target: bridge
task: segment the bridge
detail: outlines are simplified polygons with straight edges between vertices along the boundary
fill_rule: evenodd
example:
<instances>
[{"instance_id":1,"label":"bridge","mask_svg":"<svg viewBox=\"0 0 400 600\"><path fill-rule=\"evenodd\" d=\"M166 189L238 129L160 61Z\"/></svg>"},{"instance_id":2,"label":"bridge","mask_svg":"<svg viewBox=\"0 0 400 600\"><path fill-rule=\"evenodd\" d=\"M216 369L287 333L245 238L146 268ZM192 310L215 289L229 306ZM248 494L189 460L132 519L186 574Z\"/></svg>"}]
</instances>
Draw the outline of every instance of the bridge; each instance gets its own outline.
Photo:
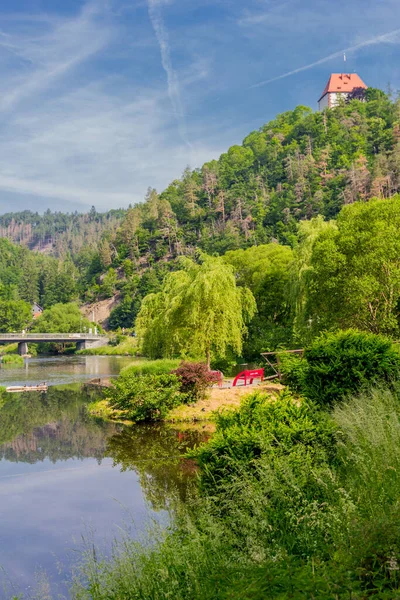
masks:
<instances>
[{"instance_id":1,"label":"bridge","mask_svg":"<svg viewBox=\"0 0 400 600\"><path fill-rule=\"evenodd\" d=\"M10 333L4 334L0 333L0 344L18 343L18 354L23 356L28 354L28 343L52 342L57 343L76 343L77 350L81 350L89 348L93 348L106 345L108 343L108 339L107 335L80 333Z\"/></svg>"}]
</instances>

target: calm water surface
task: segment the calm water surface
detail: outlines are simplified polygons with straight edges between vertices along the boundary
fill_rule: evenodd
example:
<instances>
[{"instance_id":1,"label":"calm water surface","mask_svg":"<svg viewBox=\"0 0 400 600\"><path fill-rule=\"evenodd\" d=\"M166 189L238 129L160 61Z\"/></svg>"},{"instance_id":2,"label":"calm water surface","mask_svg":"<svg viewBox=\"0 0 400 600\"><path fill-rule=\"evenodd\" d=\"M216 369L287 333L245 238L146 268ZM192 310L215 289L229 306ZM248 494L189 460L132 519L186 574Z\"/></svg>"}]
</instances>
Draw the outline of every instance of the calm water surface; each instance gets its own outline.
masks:
<instances>
[{"instance_id":1,"label":"calm water surface","mask_svg":"<svg viewBox=\"0 0 400 600\"><path fill-rule=\"evenodd\" d=\"M0 385L5 386L19 385L22 384L32 385L45 381L50 385L57 385L80 382L99 377L105 378L113 375L117 375L122 368L133 362L132 357L103 356L54 356L50 357L38 357L26 359L23 367L16 368L7 366L0 367Z\"/></svg>"},{"instance_id":2,"label":"calm water surface","mask_svg":"<svg viewBox=\"0 0 400 600\"><path fill-rule=\"evenodd\" d=\"M0 568L4 571L0 581L0 598L9 598L21 592L26 597L33 597L37 581L44 578L49 581L54 598L67 598L72 564L76 564L82 544L82 535L107 551L113 541L129 523L131 536L139 536L154 518L166 523L166 508L173 493L185 497L188 482L193 476L193 464L181 458L186 449L201 440L201 435L182 433L160 426L127 426L105 422L89 416L86 407L93 398L93 392L86 391L78 385L68 386L50 387L47 393L6 394L0 409ZM60 358L30 359L24 369L0 369L0 385L43 382L60 384L78 383L97 376L113 376L131 360L114 357L72 357Z\"/></svg>"}]
</instances>

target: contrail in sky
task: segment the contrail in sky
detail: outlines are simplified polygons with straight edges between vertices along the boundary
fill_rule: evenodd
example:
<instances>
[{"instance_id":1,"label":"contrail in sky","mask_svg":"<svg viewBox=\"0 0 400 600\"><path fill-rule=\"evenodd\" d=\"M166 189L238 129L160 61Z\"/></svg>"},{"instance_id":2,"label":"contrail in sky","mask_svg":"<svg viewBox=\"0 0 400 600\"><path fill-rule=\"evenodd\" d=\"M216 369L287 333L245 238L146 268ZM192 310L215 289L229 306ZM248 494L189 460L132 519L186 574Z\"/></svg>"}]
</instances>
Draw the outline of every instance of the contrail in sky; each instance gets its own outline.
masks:
<instances>
[{"instance_id":1,"label":"contrail in sky","mask_svg":"<svg viewBox=\"0 0 400 600\"><path fill-rule=\"evenodd\" d=\"M298 68L275 77L249 86L249 89L260 87L295 74L307 70L336 58L343 56L343 55L362 48L384 42L390 42L392 37L395 37L400 34L400 28L373 38L331 54L312 63Z\"/></svg>"},{"instance_id":2,"label":"contrail in sky","mask_svg":"<svg viewBox=\"0 0 400 600\"><path fill-rule=\"evenodd\" d=\"M147 0L148 4L148 10L151 23L153 28L160 48L162 65L167 76L168 93L178 125L181 137L185 144L190 148L192 147L188 138L185 114L180 92L179 80L177 74L173 68L170 53L168 34L163 21L160 6L160 0Z\"/></svg>"}]
</instances>

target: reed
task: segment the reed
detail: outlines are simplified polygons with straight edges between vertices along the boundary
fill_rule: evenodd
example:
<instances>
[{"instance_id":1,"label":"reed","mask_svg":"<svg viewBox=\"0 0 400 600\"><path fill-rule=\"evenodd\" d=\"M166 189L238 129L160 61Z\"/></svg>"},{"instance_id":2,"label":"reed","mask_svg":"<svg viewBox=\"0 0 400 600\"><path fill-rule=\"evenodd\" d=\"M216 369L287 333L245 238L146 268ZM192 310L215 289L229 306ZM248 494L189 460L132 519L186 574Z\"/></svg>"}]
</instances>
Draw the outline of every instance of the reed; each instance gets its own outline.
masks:
<instances>
[{"instance_id":1,"label":"reed","mask_svg":"<svg viewBox=\"0 0 400 600\"><path fill-rule=\"evenodd\" d=\"M1 359L1 364L4 365L17 367L25 365L24 364L24 359L20 355L14 354L5 354Z\"/></svg>"}]
</instances>

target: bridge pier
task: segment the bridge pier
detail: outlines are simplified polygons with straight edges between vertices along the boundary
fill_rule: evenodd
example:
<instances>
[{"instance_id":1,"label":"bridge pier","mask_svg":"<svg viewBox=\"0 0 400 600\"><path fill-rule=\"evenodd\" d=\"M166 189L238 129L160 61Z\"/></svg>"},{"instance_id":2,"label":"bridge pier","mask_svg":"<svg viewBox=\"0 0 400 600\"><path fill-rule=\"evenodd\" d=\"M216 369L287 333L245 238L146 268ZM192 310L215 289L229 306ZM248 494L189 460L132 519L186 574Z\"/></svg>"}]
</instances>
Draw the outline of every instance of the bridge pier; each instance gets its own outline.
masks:
<instances>
[{"instance_id":1,"label":"bridge pier","mask_svg":"<svg viewBox=\"0 0 400 600\"><path fill-rule=\"evenodd\" d=\"M94 340L88 340L87 339L83 340L77 341L76 346L77 351L84 350L92 348L94 348L106 345L104 339Z\"/></svg>"},{"instance_id":2,"label":"bridge pier","mask_svg":"<svg viewBox=\"0 0 400 600\"><path fill-rule=\"evenodd\" d=\"M18 343L18 354L21 356L26 356L28 353L28 345L26 341L23 341Z\"/></svg>"}]
</instances>

